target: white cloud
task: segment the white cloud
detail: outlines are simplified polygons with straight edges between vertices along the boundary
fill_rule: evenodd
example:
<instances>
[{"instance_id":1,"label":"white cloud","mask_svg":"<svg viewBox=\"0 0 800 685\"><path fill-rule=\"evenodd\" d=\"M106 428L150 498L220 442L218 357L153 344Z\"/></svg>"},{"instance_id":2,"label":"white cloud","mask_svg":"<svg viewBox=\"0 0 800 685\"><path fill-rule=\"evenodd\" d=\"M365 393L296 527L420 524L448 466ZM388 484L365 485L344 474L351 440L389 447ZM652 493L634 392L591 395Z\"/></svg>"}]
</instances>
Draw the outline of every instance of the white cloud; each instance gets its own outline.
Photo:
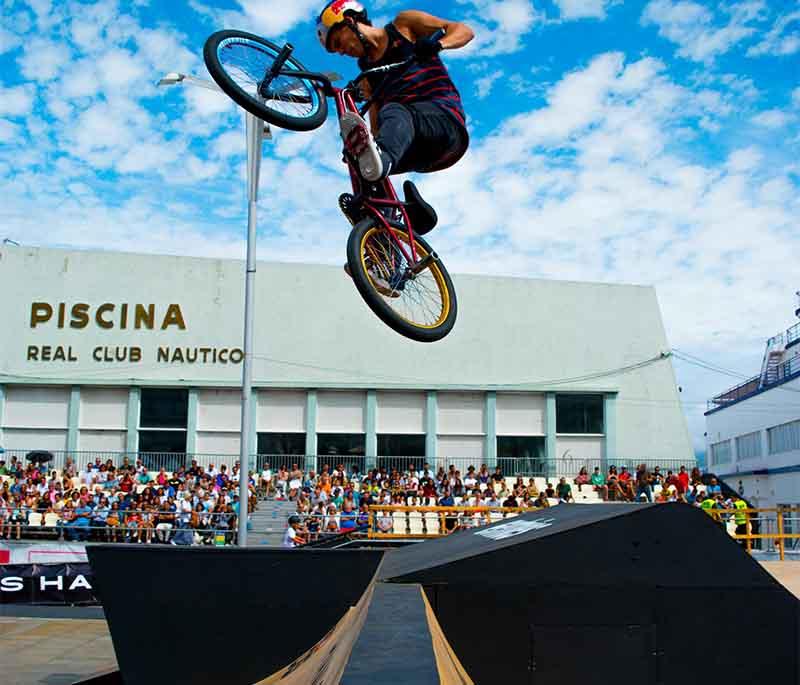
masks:
<instances>
[{"instance_id":1,"label":"white cloud","mask_svg":"<svg viewBox=\"0 0 800 685\"><path fill-rule=\"evenodd\" d=\"M501 70L497 70L474 79L475 86L477 97L480 99L485 99L491 93L494 83L503 76L504 72Z\"/></svg>"},{"instance_id":2,"label":"white cloud","mask_svg":"<svg viewBox=\"0 0 800 685\"><path fill-rule=\"evenodd\" d=\"M586 18L592 18L605 19L607 8L621 0L554 0L555 4L559 7L562 18L566 20Z\"/></svg>"},{"instance_id":3,"label":"white cloud","mask_svg":"<svg viewBox=\"0 0 800 685\"><path fill-rule=\"evenodd\" d=\"M289 3L284 0L237 0L251 26L266 37L274 39L280 37L296 25L314 19L321 9L319 0L293 0Z\"/></svg>"},{"instance_id":4,"label":"white cloud","mask_svg":"<svg viewBox=\"0 0 800 685\"><path fill-rule=\"evenodd\" d=\"M749 147L736 150L729 155L727 162L727 166L728 170L734 173L750 172L756 169L763 159L762 153L756 147Z\"/></svg>"},{"instance_id":5,"label":"white cloud","mask_svg":"<svg viewBox=\"0 0 800 685\"><path fill-rule=\"evenodd\" d=\"M459 0L459 2L471 8L463 19L475 32L475 39L462 49L448 53L448 59L452 59L479 56L483 58L516 52L523 47L522 39L538 24L544 22L544 15L537 11L532 0Z\"/></svg>"},{"instance_id":6,"label":"white cloud","mask_svg":"<svg viewBox=\"0 0 800 685\"><path fill-rule=\"evenodd\" d=\"M111 89L125 89L135 82L144 80L148 73L146 66L142 61L140 57L127 50L119 49L111 49L100 56L97 62L98 71L105 87Z\"/></svg>"},{"instance_id":7,"label":"white cloud","mask_svg":"<svg viewBox=\"0 0 800 685\"><path fill-rule=\"evenodd\" d=\"M13 50L21 44L21 38L13 33L3 28L0 28L0 55L6 52Z\"/></svg>"},{"instance_id":8,"label":"white cloud","mask_svg":"<svg viewBox=\"0 0 800 685\"><path fill-rule=\"evenodd\" d=\"M21 134L21 130L19 125L4 119L0 119L0 142L8 143L17 140Z\"/></svg>"},{"instance_id":9,"label":"white cloud","mask_svg":"<svg viewBox=\"0 0 800 685\"><path fill-rule=\"evenodd\" d=\"M759 56L763 55L786 56L791 55L800 51L800 11L794 11L778 18L774 25L764 36L760 42L750 48L747 53L748 56Z\"/></svg>"},{"instance_id":10,"label":"white cloud","mask_svg":"<svg viewBox=\"0 0 800 685\"><path fill-rule=\"evenodd\" d=\"M651 0L643 11L641 23L646 26L654 25L658 27L659 35L679 46L678 55L695 61L709 63L755 32L753 24L761 19L765 6L763 0L750 0L720 6L721 11L729 16L720 23L714 12L708 7L689 0Z\"/></svg>"},{"instance_id":11,"label":"white cloud","mask_svg":"<svg viewBox=\"0 0 800 685\"><path fill-rule=\"evenodd\" d=\"M791 119L787 113L777 109L772 109L761 112L752 117L751 121L755 124L762 127L770 129L776 129L784 127Z\"/></svg>"},{"instance_id":12,"label":"white cloud","mask_svg":"<svg viewBox=\"0 0 800 685\"><path fill-rule=\"evenodd\" d=\"M800 107L800 87L796 87L792 92L792 101L795 106Z\"/></svg>"},{"instance_id":13,"label":"white cloud","mask_svg":"<svg viewBox=\"0 0 800 685\"><path fill-rule=\"evenodd\" d=\"M6 88L0 87L0 115L15 117L27 116L31 113L34 102L34 89L30 86L16 86L18 87Z\"/></svg>"},{"instance_id":14,"label":"white cloud","mask_svg":"<svg viewBox=\"0 0 800 685\"><path fill-rule=\"evenodd\" d=\"M51 80L70 63L71 56L69 48L64 44L41 38L34 38L24 44L23 53L18 59L22 74L26 79L44 82Z\"/></svg>"}]
</instances>

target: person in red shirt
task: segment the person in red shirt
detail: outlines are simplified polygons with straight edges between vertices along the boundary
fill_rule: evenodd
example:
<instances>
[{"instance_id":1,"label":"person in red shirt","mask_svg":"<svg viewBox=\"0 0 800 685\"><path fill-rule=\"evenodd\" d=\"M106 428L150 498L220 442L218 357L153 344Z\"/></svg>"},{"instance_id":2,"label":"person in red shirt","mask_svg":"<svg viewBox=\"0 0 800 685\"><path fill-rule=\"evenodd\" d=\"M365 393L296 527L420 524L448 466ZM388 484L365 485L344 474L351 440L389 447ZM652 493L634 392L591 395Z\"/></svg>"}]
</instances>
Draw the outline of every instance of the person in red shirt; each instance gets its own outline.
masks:
<instances>
[{"instance_id":1,"label":"person in red shirt","mask_svg":"<svg viewBox=\"0 0 800 685\"><path fill-rule=\"evenodd\" d=\"M126 473L119 485L120 488L123 492L128 493L132 491L134 487L134 482L129 472Z\"/></svg>"},{"instance_id":2,"label":"person in red shirt","mask_svg":"<svg viewBox=\"0 0 800 685\"><path fill-rule=\"evenodd\" d=\"M626 466L621 466L619 475L617 479L623 483L627 483L631 478L631 474L627 470Z\"/></svg>"},{"instance_id":3,"label":"person in red shirt","mask_svg":"<svg viewBox=\"0 0 800 685\"><path fill-rule=\"evenodd\" d=\"M689 486L689 475L686 470L686 467L682 465L677 475L677 479L679 483L678 488L678 494L684 494L688 492Z\"/></svg>"}]
</instances>

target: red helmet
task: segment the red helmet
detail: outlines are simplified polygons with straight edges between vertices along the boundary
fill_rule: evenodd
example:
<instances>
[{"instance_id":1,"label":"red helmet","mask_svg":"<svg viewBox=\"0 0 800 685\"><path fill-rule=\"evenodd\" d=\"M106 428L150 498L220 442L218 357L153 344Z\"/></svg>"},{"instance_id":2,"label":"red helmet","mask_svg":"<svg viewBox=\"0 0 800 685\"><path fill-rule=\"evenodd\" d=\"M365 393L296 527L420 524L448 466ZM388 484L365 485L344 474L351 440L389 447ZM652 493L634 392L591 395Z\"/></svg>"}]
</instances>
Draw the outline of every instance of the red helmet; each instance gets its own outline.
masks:
<instances>
[{"instance_id":1,"label":"red helmet","mask_svg":"<svg viewBox=\"0 0 800 685\"><path fill-rule=\"evenodd\" d=\"M326 50L330 51L329 44L329 40L332 29L344 22L349 18L364 23L368 22L367 12L364 6L357 0L333 0L326 5L319 16L317 22L317 34L321 44Z\"/></svg>"}]
</instances>

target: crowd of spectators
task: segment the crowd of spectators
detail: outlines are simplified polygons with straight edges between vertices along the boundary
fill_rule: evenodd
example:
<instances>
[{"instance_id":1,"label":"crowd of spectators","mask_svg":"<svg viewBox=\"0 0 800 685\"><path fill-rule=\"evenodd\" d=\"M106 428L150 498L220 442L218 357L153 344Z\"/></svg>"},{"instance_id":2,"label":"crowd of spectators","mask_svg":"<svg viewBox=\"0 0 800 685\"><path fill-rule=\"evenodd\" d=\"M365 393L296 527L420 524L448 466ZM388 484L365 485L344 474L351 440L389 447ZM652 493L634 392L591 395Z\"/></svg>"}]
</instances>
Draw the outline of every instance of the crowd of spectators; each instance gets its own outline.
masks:
<instances>
[{"instance_id":1,"label":"crowd of spectators","mask_svg":"<svg viewBox=\"0 0 800 685\"><path fill-rule=\"evenodd\" d=\"M291 468L281 467L274 473L268 463L260 474L259 486L275 498L294 502L300 526L291 528L296 535L291 534L286 546L296 546L297 542L317 539L321 534L347 532L367 526L370 506L447 507L499 507L519 509L532 509L550 506L547 493L539 491L534 478L517 477L510 487L500 467L490 470L485 463L478 468L470 465L464 474L453 465L435 470L427 463L422 463L418 469L413 463L406 469L379 467L362 474L357 467L347 468L344 463L333 465L323 464L318 474L315 470L303 471L295 462ZM391 531L393 524L392 516L378 513L376 526L382 533ZM459 525L448 518L448 527Z\"/></svg>"},{"instance_id":2,"label":"crowd of spectators","mask_svg":"<svg viewBox=\"0 0 800 685\"><path fill-rule=\"evenodd\" d=\"M0 460L0 476L5 476L0 491L0 537L20 539L36 518L67 540L102 540L137 543L224 544L235 542L239 508L239 463L228 470L227 465L201 467L196 461L171 473L150 471L140 462L125 458L120 466L97 458L80 470L69 460L60 472L46 470L33 463L25 465L13 456L8 464ZM554 483L547 479L541 491L534 477L507 478L500 467L470 466L463 472L452 465L435 469L426 462L403 469L380 467L361 473L356 466L323 464L319 471L301 469L297 462L274 469L267 463L249 482L251 512L257 505L258 495L293 503L299 525L289 526L290 546L328 534L352 531L367 526L370 506L445 507L477 507L533 509L574 502L576 492L564 476ZM579 497L589 488L603 501L683 502L709 509L735 508L736 504L723 497L716 482L704 487L699 469L662 472L657 466L651 470L641 463L632 473L624 466L610 466L607 473L583 467L573 482ZM392 515L380 514L374 522L382 533L392 531ZM477 525L489 519L476 516L472 524Z\"/></svg>"},{"instance_id":3,"label":"crowd of spectators","mask_svg":"<svg viewBox=\"0 0 800 685\"><path fill-rule=\"evenodd\" d=\"M596 491L603 501L633 502L637 501L682 502L694 505L706 491L700 470L696 466L689 474L685 466L681 466L676 474L671 469L664 474L658 465L651 469L645 464L639 464L633 473L629 471L626 466L609 466L608 473L604 475L597 466L590 475L586 467L581 468L574 482L580 492L584 486Z\"/></svg>"},{"instance_id":4,"label":"crowd of spectators","mask_svg":"<svg viewBox=\"0 0 800 685\"><path fill-rule=\"evenodd\" d=\"M0 538L21 539L23 532L30 533L36 528L48 529L69 541L101 540L137 543L208 544L226 544L235 542L239 505L239 470L237 464L229 471L226 465L201 467L196 461L171 473L162 469L155 473L147 470L141 461L132 462L126 457L118 467L109 459L104 462L98 457L81 469L69 459L61 471L47 470L34 463L24 464L14 456L8 463L0 460L0 476L4 476L0 492ZM251 507L256 505L255 482L250 481Z\"/></svg>"}]
</instances>

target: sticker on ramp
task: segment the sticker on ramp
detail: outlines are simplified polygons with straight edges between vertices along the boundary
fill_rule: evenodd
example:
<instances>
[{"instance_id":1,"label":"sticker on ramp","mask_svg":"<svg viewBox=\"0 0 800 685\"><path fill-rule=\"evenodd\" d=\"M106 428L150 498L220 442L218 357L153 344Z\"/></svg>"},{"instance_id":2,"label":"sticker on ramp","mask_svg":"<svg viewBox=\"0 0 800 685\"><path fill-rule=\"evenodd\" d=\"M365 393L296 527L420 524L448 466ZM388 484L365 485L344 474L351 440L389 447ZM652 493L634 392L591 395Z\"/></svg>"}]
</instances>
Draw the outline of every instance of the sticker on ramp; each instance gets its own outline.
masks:
<instances>
[{"instance_id":1,"label":"sticker on ramp","mask_svg":"<svg viewBox=\"0 0 800 685\"><path fill-rule=\"evenodd\" d=\"M487 529L476 531L475 534L493 540L503 540L533 530L540 530L551 526L555 519L551 518L546 519L526 520L517 520L495 526Z\"/></svg>"}]
</instances>

